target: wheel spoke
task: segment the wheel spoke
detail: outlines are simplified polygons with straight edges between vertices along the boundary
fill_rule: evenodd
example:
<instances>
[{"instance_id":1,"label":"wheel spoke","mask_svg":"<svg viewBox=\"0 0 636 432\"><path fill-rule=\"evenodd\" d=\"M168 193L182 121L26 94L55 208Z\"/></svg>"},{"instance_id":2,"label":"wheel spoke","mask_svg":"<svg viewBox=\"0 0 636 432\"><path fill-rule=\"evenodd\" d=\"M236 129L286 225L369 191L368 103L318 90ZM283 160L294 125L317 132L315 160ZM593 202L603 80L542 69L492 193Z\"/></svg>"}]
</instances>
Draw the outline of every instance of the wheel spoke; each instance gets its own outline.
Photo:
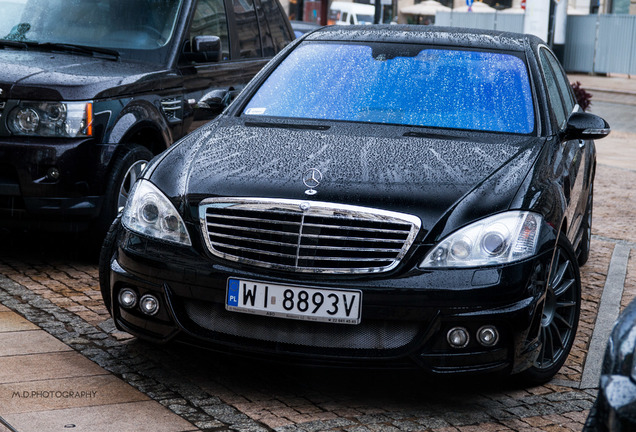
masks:
<instances>
[{"instance_id":1,"label":"wheel spoke","mask_svg":"<svg viewBox=\"0 0 636 432\"><path fill-rule=\"evenodd\" d=\"M546 347L546 354L548 350L549 348L549 360L552 361L554 360L554 344L552 332L550 327L545 327L546 339L544 343L545 343Z\"/></svg>"},{"instance_id":2,"label":"wheel spoke","mask_svg":"<svg viewBox=\"0 0 636 432\"><path fill-rule=\"evenodd\" d=\"M576 302L574 301L566 301L562 302L557 302L556 305L557 309L568 308L576 307Z\"/></svg>"},{"instance_id":3,"label":"wheel spoke","mask_svg":"<svg viewBox=\"0 0 636 432\"><path fill-rule=\"evenodd\" d=\"M557 319L564 325L569 329L572 329L573 327L571 323L564 317L560 314L556 313L554 318Z\"/></svg>"},{"instance_id":4,"label":"wheel spoke","mask_svg":"<svg viewBox=\"0 0 636 432\"><path fill-rule=\"evenodd\" d=\"M557 279L558 275L558 270L555 268L558 268L560 261L561 253L559 249L556 250L555 256L552 263L552 268L550 278L549 285L554 286L558 283Z\"/></svg>"},{"instance_id":5,"label":"wheel spoke","mask_svg":"<svg viewBox=\"0 0 636 432\"><path fill-rule=\"evenodd\" d=\"M555 286L554 289L554 293L558 300L559 299L572 287L574 283L574 279L567 279L560 284Z\"/></svg>"},{"instance_id":6,"label":"wheel spoke","mask_svg":"<svg viewBox=\"0 0 636 432\"><path fill-rule=\"evenodd\" d=\"M554 321L553 321L550 326L552 330L552 334L556 336L556 340L558 343L560 348L562 349L565 347L564 340L564 339L560 332L558 327ZM553 339L553 343L554 345L554 341Z\"/></svg>"},{"instance_id":7,"label":"wheel spoke","mask_svg":"<svg viewBox=\"0 0 636 432\"><path fill-rule=\"evenodd\" d=\"M540 340L542 341L542 345L539 356L538 361L539 365L543 365L545 361L546 347L546 331L545 327L541 327L541 333Z\"/></svg>"},{"instance_id":8,"label":"wheel spoke","mask_svg":"<svg viewBox=\"0 0 636 432\"><path fill-rule=\"evenodd\" d=\"M564 276L570 265L570 261L568 260L561 263L563 264L558 264L558 268L551 283L553 287L559 286L563 280Z\"/></svg>"}]
</instances>

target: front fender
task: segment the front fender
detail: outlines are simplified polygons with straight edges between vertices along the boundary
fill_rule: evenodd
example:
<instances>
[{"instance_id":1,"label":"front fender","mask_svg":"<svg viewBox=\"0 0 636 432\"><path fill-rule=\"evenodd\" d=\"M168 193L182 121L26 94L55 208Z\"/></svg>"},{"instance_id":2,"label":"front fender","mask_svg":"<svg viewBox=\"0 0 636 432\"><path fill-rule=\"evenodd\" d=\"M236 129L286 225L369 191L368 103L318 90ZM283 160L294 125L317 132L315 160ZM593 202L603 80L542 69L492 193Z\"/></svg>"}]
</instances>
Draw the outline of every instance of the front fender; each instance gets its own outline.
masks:
<instances>
[{"instance_id":1,"label":"front fender","mask_svg":"<svg viewBox=\"0 0 636 432\"><path fill-rule=\"evenodd\" d=\"M131 100L121 102L126 104L107 129L104 138L104 142L114 144L125 142L131 137L145 129L149 129L161 136L163 149L167 148L169 144L173 142L175 138L165 118L157 107L147 100Z\"/></svg>"},{"instance_id":2,"label":"front fender","mask_svg":"<svg viewBox=\"0 0 636 432\"><path fill-rule=\"evenodd\" d=\"M100 147L100 166L105 167L103 175L110 171L115 156L124 147L120 144L132 143L146 146L154 154L158 154L167 148L173 141L174 137L166 120L159 110L148 100L129 100L105 102L100 108L104 111L111 111L111 120L105 130ZM125 105L124 108L120 110L121 105Z\"/></svg>"},{"instance_id":3,"label":"front fender","mask_svg":"<svg viewBox=\"0 0 636 432\"><path fill-rule=\"evenodd\" d=\"M563 171L561 156L559 152L554 151L554 146L559 144L555 136L546 140L536 162L519 188L515 197L511 202L511 209L527 209L541 214L546 222L558 230L561 226L567 210L567 198L564 193L566 179Z\"/></svg>"},{"instance_id":4,"label":"front fender","mask_svg":"<svg viewBox=\"0 0 636 432\"><path fill-rule=\"evenodd\" d=\"M475 221L504 211L516 209L530 210L530 207L518 207L510 206L517 196L522 195L520 185L526 184L529 172L536 168L537 162L541 149L536 147L527 147L522 149L486 178L463 196L452 206L446 212L436 224L427 237L431 243L435 243L458 229Z\"/></svg>"}]
</instances>

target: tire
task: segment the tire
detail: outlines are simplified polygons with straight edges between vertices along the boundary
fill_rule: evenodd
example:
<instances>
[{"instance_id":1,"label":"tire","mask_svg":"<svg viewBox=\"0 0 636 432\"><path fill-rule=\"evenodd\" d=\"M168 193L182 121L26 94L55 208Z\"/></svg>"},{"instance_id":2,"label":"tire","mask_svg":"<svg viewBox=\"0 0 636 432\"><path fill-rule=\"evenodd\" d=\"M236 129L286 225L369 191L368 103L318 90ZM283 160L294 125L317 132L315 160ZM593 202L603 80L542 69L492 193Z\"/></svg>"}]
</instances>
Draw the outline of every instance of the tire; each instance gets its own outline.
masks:
<instances>
[{"instance_id":1,"label":"tire","mask_svg":"<svg viewBox=\"0 0 636 432\"><path fill-rule=\"evenodd\" d=\"M135 182L153 156L152 152L143 146L134 144L126 144L121 150L116 157L109 177L107 181L104 201L100 216L97 222L97 232L101 234L103 240L103 234L107 232L113 221L123 208L126 200Z\"/></svg>"},{"instance_id":2,"label":"tire","mask_svg":"<svg viewBox=\"0 0 636 432\"><path fill-rule=\"evenodd\" d=\"M121 231L121 216L118 215L107 232L100 251L98 268L99 272L99 281L100 289L104 304L112 317L110 275L111 263L117 252L118 248L118 243Z\"/></svg>"},{"instance_id":3,"label":"tire","mask_svg":"<svg viewBox=\"0 0 636 432\"><path fill-rule=\"evenodd\" d=\"M590 187L590 192L588 196L588 201L586 206L586 210L582 224L583 234L578 250L578 257L577 259L579 266L585 265L589 258L591 248L592 226L593 200L593 182Z\"/></svg>"},{"instance_id":4,"label":"tire","mask_svg":"<svg viewBox=\"0 0 636 432\"><path fill-rule=\"evenodd\" d=\"M539 355L530 368L520 374L521 379L526 383L535 385L542 384L548 381L558 372L565 362L572 347L576 334L580 314L581 302L581 284L578 263L573 248L565 235L561 235L557 244L548 280L545 300L538 338L541 343Z\"/></svg>"}]
</instances>

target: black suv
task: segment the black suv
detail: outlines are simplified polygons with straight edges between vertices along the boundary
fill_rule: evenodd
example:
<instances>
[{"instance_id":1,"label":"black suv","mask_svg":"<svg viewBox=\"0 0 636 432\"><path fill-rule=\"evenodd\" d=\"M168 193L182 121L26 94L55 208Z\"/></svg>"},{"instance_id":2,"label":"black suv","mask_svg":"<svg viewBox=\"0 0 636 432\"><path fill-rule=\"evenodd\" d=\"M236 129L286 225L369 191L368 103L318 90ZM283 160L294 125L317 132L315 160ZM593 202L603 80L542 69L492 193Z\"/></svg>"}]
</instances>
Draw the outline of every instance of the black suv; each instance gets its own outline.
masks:
<instances>
[{"instance_id":1,"label":"black suv","mask_svg":"<svg viewBox=\"0 0 636 432\"><path fill-rule=\"evenodd\" d=\"M124 204L131 186L148 161L183 136L217 115L258 71L293 38L291 27L277 0L48 0L0 0L0 148L0 224L5 227L25 225L50 229L74 229L96 228L102 233Z\"/></svg>"}]
</instances>

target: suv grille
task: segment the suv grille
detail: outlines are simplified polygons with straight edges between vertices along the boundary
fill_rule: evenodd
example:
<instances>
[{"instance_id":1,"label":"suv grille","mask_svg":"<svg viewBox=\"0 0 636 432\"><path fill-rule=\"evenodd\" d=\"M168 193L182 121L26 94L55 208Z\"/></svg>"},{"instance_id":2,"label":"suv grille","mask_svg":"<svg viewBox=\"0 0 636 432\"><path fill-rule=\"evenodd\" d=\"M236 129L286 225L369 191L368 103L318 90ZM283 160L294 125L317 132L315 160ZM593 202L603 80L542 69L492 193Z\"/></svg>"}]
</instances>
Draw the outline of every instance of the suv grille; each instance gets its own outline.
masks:
<instances>
[{"instance_id":1,"label":"suv grille","mask_svg":"<svg viewBox=\"0 0 636 432\"><path fill-rule=\"evenodd\" d=\"M421 226L419 218L409 215L368 208L318 202L240 198L214 198L205 200L200 204L200 219L207 246L211 253L225 259L257 266L298 272L317 273L354 273L387 271L397 266L412 244Z\"/></svg>"}]
</instances>

